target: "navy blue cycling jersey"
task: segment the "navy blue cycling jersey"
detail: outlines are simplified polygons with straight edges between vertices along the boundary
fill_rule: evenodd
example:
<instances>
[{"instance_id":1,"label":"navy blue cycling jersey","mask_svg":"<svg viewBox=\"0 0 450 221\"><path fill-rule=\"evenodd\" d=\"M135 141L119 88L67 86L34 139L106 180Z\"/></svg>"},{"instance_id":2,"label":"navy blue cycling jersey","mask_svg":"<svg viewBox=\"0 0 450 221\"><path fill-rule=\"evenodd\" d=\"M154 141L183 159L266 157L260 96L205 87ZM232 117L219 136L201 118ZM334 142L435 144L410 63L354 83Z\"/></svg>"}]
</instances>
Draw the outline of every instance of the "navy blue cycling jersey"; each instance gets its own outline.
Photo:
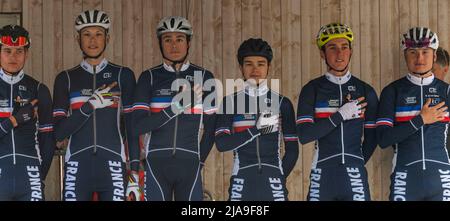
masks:
<instances>
[{"instance_id":1,"label":"navy blue cycling jersey","mask_svg":"<svg viewBox=\"0 0 450 221\"><path fill-rule=\"evenodd\" d=\"M308 200L370 200L370 193L367 180L367 173L364 165L370 158L377 145L375 124L378 101L376 93L372 87L347 72L344 76L337 77L329 73L312 80L303 87L299 97L297 119L297 130L300 142L305 144L316 140L316 149L312 167ZM342 116L338 111L345 103L364 96L367 104L365 113L360 118L344 121Z\"/></svg>"},{"instance_id":2,"label":"navy blue cycling jersey","mask_svg":"<svg viewBox=\"0 0 450 221\"><path fill-rule=\"evenodd\" d=\"M105 194L98 193L100 200L118 200L123 199L123 179L122 175L125 171L124 164L126 160L126 153L124 137L131 138L131 117L135 79L133 72L128 68L113 64L104 59L96 68L95 72L92 66L85 61L71 69L62 72L55 78L53 115L55 119L55 133L57 142L68 138L69 142L65 158L66 165L65 188L65 200L89 200L91 196L84 192L105 192ZM118 102L108 107L94 110L88 100L96 89L104 85L109 86L112 82L117 82L116 86L109 91ZM103 177L105 172L113 177L96 182L97 177ZM72 179L83 176L83 183L80 184L80 177L76 180ZM122 183L113 186L114 182Z\"/></svg>"},{"instance_id":3,"label":"navy blue cycling jersey","mask_svg":"<svg viewBox=\"0 0 450 221\"><path fill-rule=\"evenodd\" d=\"M341 77L336 77L329 73L313 80L304 86L300 94L298 103L297 124L297 130L299 134L299 140L303 145L312 141L316 141L316 152L314 164L324 164L324 165L353 163L361 165L368 161L374 150L377 144L376 139L375 121L378 102L377 95L372 87L348 73ZM347 121L344 121L338 109L348 101L364 96L367 103L365 114L361 118ZM365 137L362 143L362 137Z\"/></svg>"},{"instance_id":4,"label":"navy blue cycling jersey","mask_svg":"<svg viewBox=\"0 0 450 221\"><path fill-rule=\"evenodd\" d=\"M172 89L172 83L179 79L185 79L192 85L197 84L203 84L208 80L214 80L211 72L188 62L182 65L180 70L176 71L165 63L145 71L140 76L135 94L135 101L133 109L134 135L138 136L147 134L144 144L146 149L147 159L154 158L162 159L166 158L189 159L187 160L179 160L177 164L170 166L180 169L168 169L166 164L157 164L158 160L148 160L146 167L146 190L146 200L172 200L172 190L175 190L175 200L202 200L200 168L200 163L205 162L214 142L215 114L216 108L213 101L210 105L197 104L192 105L180 114L173 113L171 106L174 96L179 93L179 88ZM130 152L130 159L134 162L138 162L139 156L138 142L132 144L134 152ZM183 188L175 186L181 180L190 180L193 182L182 182ZM211 93L204 89L203 98L208 97ZM194 160L194 168L189 160ZM137 167L132 164L133 170ZM196 74L200 79L195 79ZM200 135L203 128L203 136Z\"/></svg>"},{"instance_id":5,"label":"navy blue cycling jersey","mask_svg":"<svg viewBox=\"0 0 450 221\"><path fill-rule=\"evenodd\" d=\"M221 108L221 113L218 117L216 128L216 143L219 151L228 151L233 150L234 154L234 164L232 176L230 181L231 185L229 191L230 200L274 200L278 201L287 200L287 193L285 185L286 179L294 167L297 160L299 151L298 142L295 125L295 113L291 102L288 98L278 94L264 85L257 88L248 86L243 90L232 95L225 97ZM259 113L270 112L279 116L279 130L266 134L261 134L255 126L257 122ZM282 161L280 154L282 140L284 140L285 153ZM265 102L264 108L252 110L252 107L260 107L259 102Z\"/></svg>"},{"instance_id":6,"label":"navy blue cycling jersey","mask_svg":"<svg viewBox=\"0 0 450 221\"><path fill-rule=\"evenodd\" d=\"M55 149L55 144L53 135L52 102L49 90L45 85L37 81L28 75L24 74L23 70L14 76L6 75L2 69L0 71L0 133L0 200L43 200L41 180L44 180L50 167ZM37 117L15 128L9 118L18 111L20 107L34 99L38 99L37 110Z\"/></svg>"},{"instance_id":7,"label":"navy blue cycling jersey","mask_svg":"<svg viewBox=\"0 0 450 221\"><path fill-rule=\"evenodd\" d=\"M448 125L449 121L448 112L442 121L425 125L420 114L427 99L431 99L431 107L443 101L448 107L449 101L449 85L431 75L423 79L407 73L407 76L395 81L384 88L381 95L377 124L377 136L381 147L385 148L394 145L394 168L391 178L391 187L390 200L450 200L450 163L446 148Z\"/></svg>"},{"instance_id":8,"label":"navy blue cycling jersey","mask_svg":"<svg viewBox=\"0 0 450 221\"><path fill-rule=\"evenodd\" d=\"M403 166L407 166L419 163L425 170L427 163L449 164L449 159L446 150L446 134L449 119L448 114L442 122L438 122L428 125L424 125L420 112L427 99L432 99L432 106L443 101L448 105L450 100L448 94L449 87L448 84L432 76L425 78L419 78L409 74L407 76L396 81L385 87L382 92L378 114L377 125L377 131L380 147L385 148L395 144L397 145L395 149L395 165Z\"/></svg>"}]
</instances>

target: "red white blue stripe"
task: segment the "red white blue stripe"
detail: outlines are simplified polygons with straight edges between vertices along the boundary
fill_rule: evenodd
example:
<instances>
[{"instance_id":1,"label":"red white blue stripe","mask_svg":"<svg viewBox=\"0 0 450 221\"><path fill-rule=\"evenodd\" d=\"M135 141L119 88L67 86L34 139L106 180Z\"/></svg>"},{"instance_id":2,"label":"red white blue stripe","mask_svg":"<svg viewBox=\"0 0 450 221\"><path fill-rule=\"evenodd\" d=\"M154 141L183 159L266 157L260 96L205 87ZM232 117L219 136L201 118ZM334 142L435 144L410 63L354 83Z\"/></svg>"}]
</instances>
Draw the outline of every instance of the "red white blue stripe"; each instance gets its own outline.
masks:
<instances>
[{"instance_id":1,"label":"red white blue stripe","mask_svg":"<svg viewBox=\"0 0 450 221\"><path fill-rule=\"evenodd\" d=\"M419 105L415 105L417 106L412 106L396 107L395 117L395 121L398 122L405 122L410 120L419 115L421 110L421 106Z\"/></svg>"},{"instance_id":2,"label":"red white blue stripe","mask_svg":"<svg viewBox=\"0 0 450 221\"><path fill-rule=\"evenodd\" d=\"M4 108L0 108L0 118L6 118L10 117L13 110L14 109L10 107L6 107Z\"/></svg>"},{"instance_id":3,"label":"red white blue stripe","mask_svg":"<svg viewBox=\"0 0 450 221\"><path fill-rule=\"evenodd\" d=\"M150 105L150 109L152 113L157 113L170 106L171 104L172 97L153 97L155 98L151 98Z\"/></svg>"},{"instance_id":4,"label":"red white blue stripe","mask_svg":"<svg viewBox=\"0 0 450 221\"><path fill-rule=\"evenodd\" d=\"M364 124L364 128L369 129L377 128L375 127L377 126L375 121L366 121Z\"/></svg>"},{"instance_id":5,"label":"red white blue stripe","mask_svg":"<svg viewBox=\"0 0 450 221\"><path fill-rule=\"evenodd\" d=\"M51 132L53 131L53 124L47 124L43 125L39 125L39 128L38 129L40 133Z\"/></svg>"},{"instance_id":6,"label":"red white blue stripe","mask_svg":"<svg viewBox=\"0 0 450 221\"><path fill-rule=\"evenodd\" d=\"M149 111L149 104L145 103L134 103L133 108L132 107L133 111L136 110L142 110Z\"/></svg>"},{"instance_id":7,"label":"red white blue stripe","mask_svg":"<svg viewBox=\"0 0 450 221\"><path fill-rule=\"evenodd\" d=\"M53 112L53 117L63 116L63 117L67 116L67 111L63 109L54 109Z\"/></svg>"},{"instance_id":8,"label":"red white blue stripe","mask_svg":"<svg viewBox=\"0 0 450 221\"><path fill-rule=\"evenodd\" d=\"M384 125L388 126L393 127L393 120L389 118L378 118L376 124L376 126L380 126Z\"/></svg>"},{"instance_id":9,"label":"red white blue stripe","mask_svg":"<svg viewBox=\"0 0 450 221\"><path fill-rule=\"evenodd\" d=\"M226 134L231 134L231 132L229 128L222 127L217 129L216 128L215 136L217 136L223 133Z\"/></svg>"},{"instance_id":10,"label":"red white blue stripe","mask_svg":"<svg viewBox=\"0 0 450 221\"><path fill-rule=\"evenodd\" d=\"M233 128L235 132L241 132L250 128L254 127L256 124L255 117L252 115L250 115L252 117L247 117L248 115L239 115L233 118Z\"/></svg>"},{"instance_id":11,"label":"red white blue stripe","mask_svg":"<svg viewBox=\"0 0 450 221\"><path fill-rule=\"evenodd\" d=\"M309 123L314 123L314 121L313 116L299 116L296 121L296 124Z\"/></svg>"},{"instance_id":12,"label":"red white blue stripe","mask_svg":"<svg viewBox=\"0 0 450 221\"><path fill-rule=\"evenodd\" d=\"M326 118L330 117L330 116L338 111L338 108L336 107L329 107L328 102L317 102L315 106L315 118Z\"/></svg>"},{"instance_id":13,"label":"red white blue stripe","mask_svg":"<svg viewBox=\"0 0 450 221\"><path fill-rule=\"evenodd\" d=\"M284 141L286 142L291 141L297 141L299 140L297 136L297 135L290 134L286 134L282 137L284 137Z\"/></svg>"},{"instance_id":14,"label":"red white blue stripe","mask_svg":"<svg viewBox=\"0 0 450 221\"><path fill-rule=\"evenodd\" d=\"M74 110L80 109L83 104L89 100L90 96L85 96L80 94L82 93L78 92L73 92L71 93L70 94L70 101L71 109Z\"/></svg>"}]
</instances>

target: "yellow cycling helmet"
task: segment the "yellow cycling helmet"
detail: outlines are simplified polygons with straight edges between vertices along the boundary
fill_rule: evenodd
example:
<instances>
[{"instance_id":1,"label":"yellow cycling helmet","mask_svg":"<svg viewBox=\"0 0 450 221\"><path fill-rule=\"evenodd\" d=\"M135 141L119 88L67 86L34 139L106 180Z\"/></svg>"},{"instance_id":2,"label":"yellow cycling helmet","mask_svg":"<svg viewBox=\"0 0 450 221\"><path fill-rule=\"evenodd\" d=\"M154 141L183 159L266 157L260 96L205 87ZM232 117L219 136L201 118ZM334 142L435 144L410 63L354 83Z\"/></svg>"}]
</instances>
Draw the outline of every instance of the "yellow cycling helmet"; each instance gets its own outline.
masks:
<instances>
[{"instance_id":1,"label":"yellow cycling helmet","mask_svg":"<svg viewBox=\"0 0 450 221\"><path fill-rule=\"evenodd\" d=\"M334 39L339 38L343 38L347 39L350 43L352 43L354 35L354 34L350 28L350 27L344 24L338 23L333 23L322 26L320 29L317 36L317 44L320 50L327 43L331 40Z\"/></svg>"}]
</instances>

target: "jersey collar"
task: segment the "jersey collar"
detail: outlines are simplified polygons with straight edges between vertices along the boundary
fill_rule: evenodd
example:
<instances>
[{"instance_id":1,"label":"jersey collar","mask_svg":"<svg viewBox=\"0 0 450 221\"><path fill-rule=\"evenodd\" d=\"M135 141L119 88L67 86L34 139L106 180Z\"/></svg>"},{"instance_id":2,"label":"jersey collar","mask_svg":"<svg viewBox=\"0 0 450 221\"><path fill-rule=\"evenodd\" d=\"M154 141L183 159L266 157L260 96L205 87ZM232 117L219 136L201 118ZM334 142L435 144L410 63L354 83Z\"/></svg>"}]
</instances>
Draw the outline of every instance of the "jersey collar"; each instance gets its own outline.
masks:
<instances>
[{"instance_id":1,"label":"jersey collar","mask_svg":"<svg viewBox=\"0 0 450 221\"><path fill-rule=\"evenodd\" d=\"M247 82L244 83L244 90L246 94L253 97L257 96L261 96L265 94L269 91L269 89L267 85L267 80L263 82L258 86L257 86L250 84Z\"/></svg>"},{"instance_id":2,"label":"jersey collar","mask_svg":"<svg viewBox=\"0 0 450 221\"><path fill-rule=\"evenodd\" d=\"M164 69L170 72L175 72L175 71L172 66L169 65L164 62L163 63ZM180 72L184 71L188 69L190 65L190 63L188 60L187 62L183 64L180 70Z\"/></svg>"},{"instance_id":3,"label":"jersey collar","mask_svg":"<svg viewBox=\"0 0 450 221\"><path fill-rule=\"evenodd\" d=\"M80 65L84 70L92 74L94 73L93 68L94 67L85 60L83 60ZM108 61L104 58L100 63L100 64L96 66L96 73L100 73L108 64Z\"/></svg>"},{"instance_id":4,"label":"jersey collar","mask_svg":"<svg viewBox=\"0 0 450 221\"><path fill-rule=\"evenodd\" d=\"M12 85L17 83L22 80L25 74L24 73L23 69L17 74L13 76L11 75L6 74L3 69L0 69L0 75L1 79L7 83Z\"/></svg>"},{"instance_id":5,"label":"jersey collar","mask_svg":"<svg viewBox=\"0 0 450 221\"><path fill-rule=\"evenodd\" d=\"M350 72L348 70L347 72L344 76L340 76L340 77L334 75L330 73L329 72L325 73L325 77L331 82L340 85L347 83L351 78L352 76Z\"/></svg>"},{"instance_id":6,"label":"jersey collar","mask_svg":"<svg viewBox=\"0 0 450 221\"><path fill-rule=\"evenodd\" d=\"M419 86L423 86L431 84L435 78L433 73L431 76L423 78L415 76L410 73L407 74L407 79L412 83Z\"/></svg>"}]
</instances>

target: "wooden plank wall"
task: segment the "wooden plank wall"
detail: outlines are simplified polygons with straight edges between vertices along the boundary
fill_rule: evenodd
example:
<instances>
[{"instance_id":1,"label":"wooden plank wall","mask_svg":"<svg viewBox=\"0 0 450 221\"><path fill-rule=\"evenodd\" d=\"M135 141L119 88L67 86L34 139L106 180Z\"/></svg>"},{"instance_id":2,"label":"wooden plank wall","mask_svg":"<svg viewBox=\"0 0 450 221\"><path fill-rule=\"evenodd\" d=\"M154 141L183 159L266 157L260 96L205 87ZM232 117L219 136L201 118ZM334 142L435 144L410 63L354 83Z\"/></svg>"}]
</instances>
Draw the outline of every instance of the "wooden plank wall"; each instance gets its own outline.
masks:
<instances>
[{"instance_id":1,"label":"wooden plank wall","mask_svg":"<svg viewBox=\"0 0 450 221\"><path fill-rule=\"evenodd\" d=\"M421 25L430 27L439 34L442 46L449 48L450 27L449 29L450 1L446 0L212 0L37 0L0 0L0 12L23 12L23 25L30 31L32 39L31 53L26 66L27 73L44 82L52 89L54 77L62 70L72 67L80 62L81 54L75 38L74 19L80 11L90 9L101 9L107 11L112 20L111 37L106 53L109 59L113 62L131 67L135 71L136 77L144 70L161 62L159 49L155 34L155 27L162 16L175 15L187 16L193 25L195 34L191 45L190 56L191 61L212 71L219 80L241 77L235 57L236 51L242 40L252 37L263 37L273 46L275 55L271 70L271 77L281 79L281 92L290 98L296 107L298 93L302 86L325 71L325 66L321 60L314 39L321 25L329 22L338 21L350 24L356 35L351 66L353 74L369 83L380 93L382 88L390 82L404 75L406 70L403 56L399 46L399 35L412 26ZM232 153L221 154L214 149L208 157L203 178L206 187L218 201L228 199L229 178L232 166ZM372 198L376 200L386 200L389 192L389 175L391 170L392 150L383 150L377 149L372 159L367 165L370 179ZM299 160L288 182L290 200L304 200L308 191L310 167L314 148L314 144L308 144L301 147ZM49 200L59 200L59 162L56 157L46 183L46 193Z\"/></svg>"}]
</instances>

